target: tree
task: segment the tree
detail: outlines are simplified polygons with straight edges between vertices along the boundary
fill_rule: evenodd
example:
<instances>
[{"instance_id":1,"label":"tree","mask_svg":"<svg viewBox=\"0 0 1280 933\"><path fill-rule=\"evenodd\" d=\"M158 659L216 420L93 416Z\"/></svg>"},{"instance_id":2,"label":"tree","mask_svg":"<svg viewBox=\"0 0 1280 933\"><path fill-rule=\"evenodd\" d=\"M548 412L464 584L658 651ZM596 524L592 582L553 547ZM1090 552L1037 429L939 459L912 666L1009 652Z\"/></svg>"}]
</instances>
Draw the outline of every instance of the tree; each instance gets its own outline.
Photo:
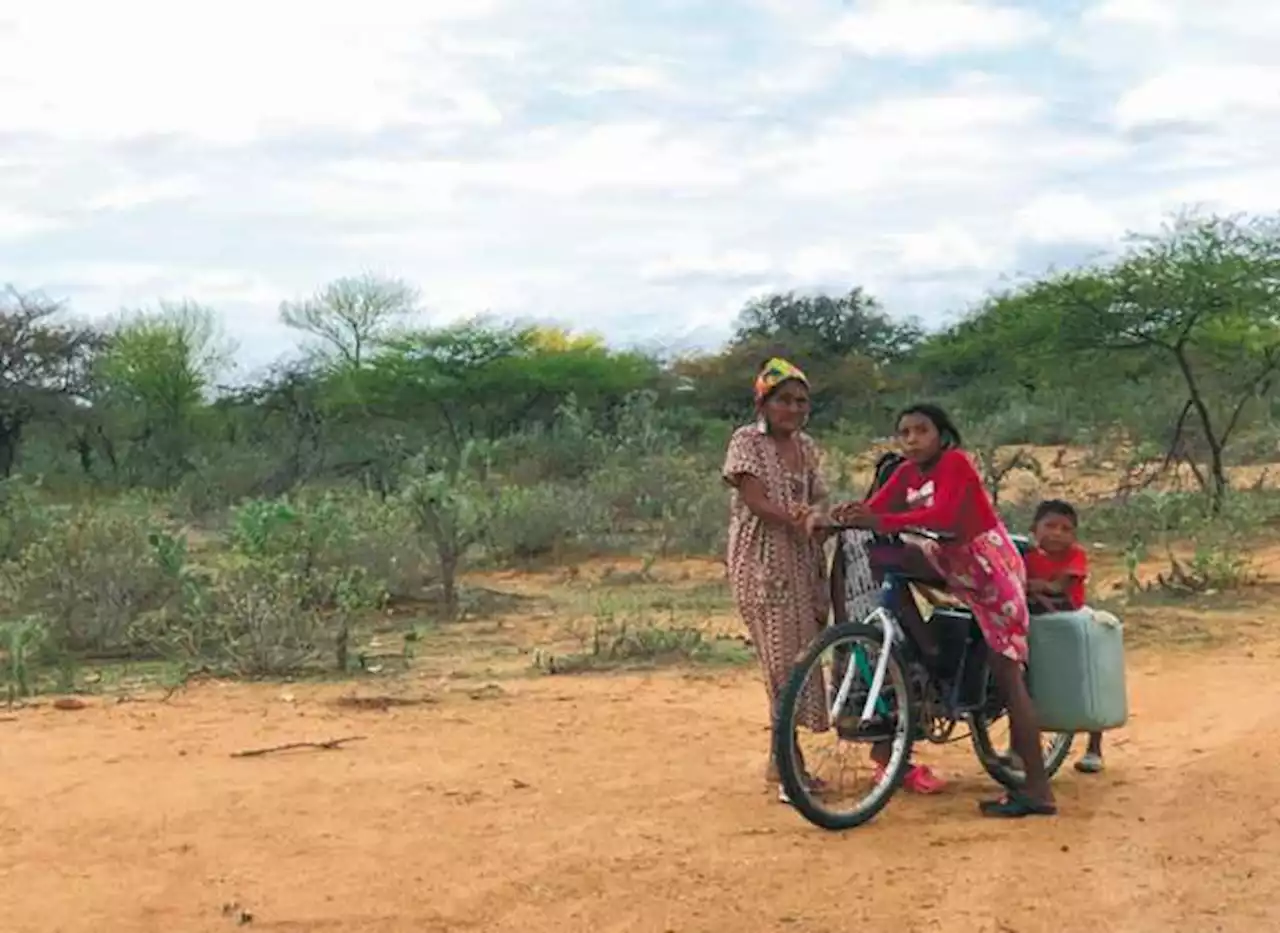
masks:
<instances>
[{"instance_id":1,"label":"tree","mask_svg":"<svg viewBox=\"0 0 1280 933\"><path fill-rule=\"evenodd\" d=\"M24 429L35 419L67 412L69 403L83 402L93 358L101 345L101 337L91 329L59 324L54 320L61 310L61 306L40 296L24 294L8 286L0 294L0 477L11 476L20 450Z\"/></svg>"},{"instance_id":2,"label":"tree","mask_svg":"<svg viewBox=\"0 0 1280 933\"><path fill-rule=\"evenodd\" d=\"M128 431L135 475L168 487L192 467L188 456L195 439L195 422L219 372L229 359L230 348L220 336L215 315L208 309L189 302L162 305L157 312L125 314L112 331L97 366L98 385L95 399Z\"/></svg>"},{"instance_id":3,"label":"tree","mask_svg":"<svg viewBox=\"0 0 1280 933\"><path fill-rule=\"evenodd\" d=\"M571 399L584 408L604 411L621 403L629 394L652 385L659 374L655 362L638 354L612 351L594 339L569 339L557 332L552 340L545 329L495 325L479 319L447 328L408 333L389 341L351 381L355 400L376 414L418 421L433 415L456 452L470 439L494 440L535 425L551 423L563 405Z\"/></svg>"},{"instance_id":4,"label":"tree","mask_svg":"<svg viewBox=\"0 0 1280 933\"><path fill-rule=\"evenodd\" d=\"M752 342L785 343L814 356L829 358L856 354L879 364L898 362L922 340L923 332L918 322L911 320L896 321L883 311L877 300L859 287L842 296L799 296L792 292L767 296L751 301L740 314L732 342L738 345Z\"/></svg>"},{"instance_id":5,"label":"tree","mask_svg":"<svg viewBox=\"0 0 1280 933\"><path fill-rule=\"evenodd\" d=\"M814 423L829 425L850 418L873 422L884 418L884 395L894 382L892 372L921 340L923 331L914 320L896 321L884 312L874 298L858 287L842 296L775 294L750 301L740 314L730 345L719 354L681 359L673 363L673 371L688 383L687 401L703 415L716 418L743 418L750 408L750 380L766 357L782 355L803 368L814 383Z\"/></svg>"},{"instance_id":6,"label":"tree","mask_svg":"<svg viewBox=\"0 0 1280 933\"><path fill-rule=\"evenodd\" d=\"M328 355L357 370L366 362L368 351L386 337L395 323L417 310L418 296L416 290L402 281L365 274L358 277L343 277L329 284L312 297L299 302L283 302L280 308L281 319L287 326L314 336L328 347Z\"/></svg>"},{"instance_id":7,"label":"tree","mask_svg":"<svg viewBox=\"0 0 1280 933\"><path fill-rule=\"evenodd\" d=\"M451 620L457 618L459 609L458 579L459 571L471 549L482 540L493 505L493 497L485 492L481 479L485 471L483 457L487 449L469 440L459 451L441 458L437 452L425 451L410 461L400 497L413 515L417 531L424 544L435 553L439 573L446 616Z\"/></svg>"},{"instance_id":8,"label":"tree","mask_svg":"<svg viewBox=\"0 0 1280 933\"><path fill-rule=\"evenodd\" d=\"M1168 223L1158 236L1131 236L1127 252L1114 264L1058 274L1033 289L1036 299L1058 323L1060 345L1077 353L1159 355L1173 364L1181 381L1185 399L1174 436L1174 445L1182 442L1183 427L1191 421L1208 457L1208 476L1196 471L1215 511L1220 509L1228 489L1224 454L1250 403L1269 396L1280 368L1280 218L1200 217L1183 215ZM1052 331L1044 332L1046 340L1055 340Z\"/></svg>"}]
</instances>

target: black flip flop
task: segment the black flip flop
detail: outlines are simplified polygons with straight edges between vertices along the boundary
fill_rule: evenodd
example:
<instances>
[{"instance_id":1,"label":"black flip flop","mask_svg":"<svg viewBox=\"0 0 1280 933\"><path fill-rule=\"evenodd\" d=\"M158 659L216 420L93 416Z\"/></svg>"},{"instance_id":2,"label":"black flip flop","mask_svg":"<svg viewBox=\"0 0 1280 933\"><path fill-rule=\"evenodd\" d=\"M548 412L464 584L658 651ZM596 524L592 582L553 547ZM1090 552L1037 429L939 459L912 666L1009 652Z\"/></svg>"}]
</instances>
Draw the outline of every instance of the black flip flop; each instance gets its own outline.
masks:
<instances>
[{"instance_id":1,"label":"black flip flop","mask_svg":"<svg viewBox=\"0 0 1280 933\"><path fill-rule=\"evenodd\" d=\"M979 809L983 816L1008 819L1023 818L1030 816L1055 816L1059 812L1055 804L1047 804L1034 801L1020 794L1011 793L1003 799L984 801L979 804Z\"/></svg>"}]
</instances>

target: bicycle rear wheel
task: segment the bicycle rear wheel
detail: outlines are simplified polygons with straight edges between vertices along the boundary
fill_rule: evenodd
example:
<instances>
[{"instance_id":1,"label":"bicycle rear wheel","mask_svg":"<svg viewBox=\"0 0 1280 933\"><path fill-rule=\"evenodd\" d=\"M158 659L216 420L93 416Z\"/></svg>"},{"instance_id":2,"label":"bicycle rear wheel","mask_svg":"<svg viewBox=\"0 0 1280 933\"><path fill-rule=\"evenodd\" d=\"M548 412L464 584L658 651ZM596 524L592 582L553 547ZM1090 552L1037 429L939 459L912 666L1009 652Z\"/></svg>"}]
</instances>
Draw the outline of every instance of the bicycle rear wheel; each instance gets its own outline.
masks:
<instances>
[{"instance_id":1,"label":"bicycle rear wheel","mask_svg":"<svg viewBox=\"0 0 1280 933\"><path fill-rule=\"evenodd\" d=\"M1004 709L973 714L970 720L972 745L980 763L991 778L1010 790L1021 790L1025 784L1025 774L1019 761L1011 755L1009 744L1008 717ZM1044 732L1040 735L1044 766L1048 778L1052 779L1068 758L1075 735L1070 733Z\"/></svg>"},{"instance_id":2,"label":"bicycle rear wheel","mask_svg":"<svg viewBox=\"0 0 1280 933\"><path fill-rule=\"evenodd\" d=\"M886 648L883 629L859 622L848 622L828 629L812 644L796 666L779 700L774 733L775 756L784 790L797 811L815 826L834 831L856 827L876 816L898 789L910 765L914 711L906 666L897 647L889 647L882 686L873 700L874 716L866 723L858 722L872 686L873 675ZM828 728L816 733L800 724L806 701L815 696L825 705ZM868 753L876 742L888 744L891 750L887 767L879 774ZM824 743L833 747L823 753ZM843 687L845 696L837 705Z\"/></svg>"}]
</instances>

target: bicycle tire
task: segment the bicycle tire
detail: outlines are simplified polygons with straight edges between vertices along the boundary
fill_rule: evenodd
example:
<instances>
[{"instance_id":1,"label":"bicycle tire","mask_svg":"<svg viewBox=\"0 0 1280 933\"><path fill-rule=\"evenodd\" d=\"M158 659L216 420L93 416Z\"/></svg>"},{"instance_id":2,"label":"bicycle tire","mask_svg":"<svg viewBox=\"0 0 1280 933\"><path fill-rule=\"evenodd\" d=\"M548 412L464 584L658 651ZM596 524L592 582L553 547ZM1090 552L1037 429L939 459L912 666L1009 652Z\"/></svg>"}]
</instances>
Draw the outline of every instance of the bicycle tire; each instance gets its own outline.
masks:
<instances>
[{"instance_id":1,"label":"bicycle tire","mask_svg":"<svg viewBox=\"0 0 1280 933\"><path fill-rule=\"evenodd\" d=\"M995 747L990 735L990 725L994 720L988 716L980 713L970 716L971 742L979 762L990 777L1009 790L1021 790L1025 785L1025 775L1014 767ZM1050 733L1054 737L1048 747L1044 747L1042 734L1043 761L1047 777L1051 780L1061 768L1069 756L1075 737L1073 733Z\"/></svg>"},{"instance_id":2,"label":"bicycle tire","mask_svg":"<svg viewBox=\"0 0 1280 933\"><path fill-rule=\"evenodd\" d=\"M782 785L794 808L813 825L831 831L851 829L869 821L881 811L900 787L910 766L913 748L914 711L906 665L897 645L891 646L885 681L896 685L899 723L906 723L907 736L903 753L892 758L885 777L852 813L836 813L826 809L810 792L804 781L797 754L795 721L800 698L812 667L819 662L824 653L843 641L867 641L880 648L884 637L882 629L860 622L847 622L829 628L815 640L794 667L778 703L773 739L774 755Z\"/></svg>"}]
</instances>

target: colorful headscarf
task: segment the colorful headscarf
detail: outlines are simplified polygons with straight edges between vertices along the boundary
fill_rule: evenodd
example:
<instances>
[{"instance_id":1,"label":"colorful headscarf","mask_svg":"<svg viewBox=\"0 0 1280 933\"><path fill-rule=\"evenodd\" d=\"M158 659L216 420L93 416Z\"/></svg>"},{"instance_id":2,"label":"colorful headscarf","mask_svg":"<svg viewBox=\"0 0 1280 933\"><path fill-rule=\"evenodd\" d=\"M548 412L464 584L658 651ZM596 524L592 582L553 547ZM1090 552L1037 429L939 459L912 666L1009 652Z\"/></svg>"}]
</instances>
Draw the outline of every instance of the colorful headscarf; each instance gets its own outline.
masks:
<instances>
[{"instance_id":1,"label":"colorful headscarf","mask_svg":"<svg viewBox=\"0 0 1280 933\"><path fill-rule=\"evenodd\" d=\"M754 387L755 404L760 405L768 395L781 383L792 380L799 381L807 387L809 383L807 377L798 367L783 358L773 358L765 363L755 380Z\"/></svg>"}]
</instances>

